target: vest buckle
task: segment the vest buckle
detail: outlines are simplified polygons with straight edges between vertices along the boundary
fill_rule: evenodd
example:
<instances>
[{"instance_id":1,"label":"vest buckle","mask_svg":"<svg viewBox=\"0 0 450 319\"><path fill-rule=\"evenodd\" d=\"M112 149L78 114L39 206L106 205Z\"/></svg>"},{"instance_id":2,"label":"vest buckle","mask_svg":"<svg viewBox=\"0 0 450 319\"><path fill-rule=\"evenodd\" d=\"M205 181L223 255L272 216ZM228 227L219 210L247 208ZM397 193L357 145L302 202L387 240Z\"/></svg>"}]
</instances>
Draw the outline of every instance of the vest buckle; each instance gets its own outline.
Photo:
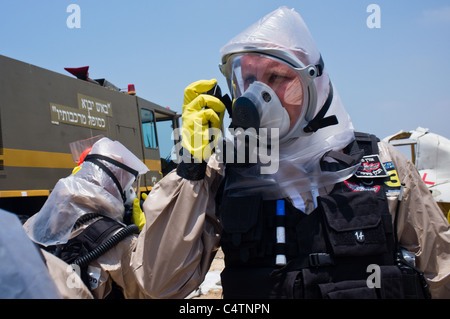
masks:
<instances>
[{"instance_id":1,"label":"vest buckle","mask_svg":"<svg viewBox=\"0 0 450 319\"><path fill-rule=\"evenodd\" d=\"M334 265L334 262L332 258L329 254L325 253L313 253L309 255L309 266L312 267L317 267L330 266Z\"/></svg>"}]
</instances>

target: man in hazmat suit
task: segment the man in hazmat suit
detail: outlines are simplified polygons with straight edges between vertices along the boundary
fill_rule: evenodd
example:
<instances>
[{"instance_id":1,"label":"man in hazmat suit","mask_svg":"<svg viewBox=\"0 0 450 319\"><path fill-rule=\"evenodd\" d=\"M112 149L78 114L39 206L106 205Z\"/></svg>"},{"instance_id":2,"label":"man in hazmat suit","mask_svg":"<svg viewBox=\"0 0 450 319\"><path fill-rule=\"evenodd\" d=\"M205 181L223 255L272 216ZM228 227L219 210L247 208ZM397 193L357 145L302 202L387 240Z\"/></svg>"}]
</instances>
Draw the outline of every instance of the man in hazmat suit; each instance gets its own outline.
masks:
<instances>
[{"instance_id":1,"label":"man in hazmat suit","mask_svg":"<svg viewBox=\"0 0 450 319\"><path fill-rule=\"evenodd\" d=\"M183 297L197 286L207 271L218 245L222 246L225 256L225 268L221 275L224 298L428 298L450 298L450 234L449 225L413 165L399 152L371 135L356 132L329 77L323 60L302 18L293 10L281 7L237 35L222 48L221 70L228 82L233 101L231 112L234 143L223 152L212 154L222 146L207 130L220 130L226 106L220 98L208 94L216 85L217 80L202 80L187 86L184 97L182 138L183 157L196 159L190 163L185 160L154 187L144 204L147 222L139 236L150 241L154 249L147 249L145 240L138 240L133 261L137 279L156 296ZM242 146L246 155L256 154L257 161L236 161ZM248 134L247 140L238 137Z\"/></svg>"}]
</instances>

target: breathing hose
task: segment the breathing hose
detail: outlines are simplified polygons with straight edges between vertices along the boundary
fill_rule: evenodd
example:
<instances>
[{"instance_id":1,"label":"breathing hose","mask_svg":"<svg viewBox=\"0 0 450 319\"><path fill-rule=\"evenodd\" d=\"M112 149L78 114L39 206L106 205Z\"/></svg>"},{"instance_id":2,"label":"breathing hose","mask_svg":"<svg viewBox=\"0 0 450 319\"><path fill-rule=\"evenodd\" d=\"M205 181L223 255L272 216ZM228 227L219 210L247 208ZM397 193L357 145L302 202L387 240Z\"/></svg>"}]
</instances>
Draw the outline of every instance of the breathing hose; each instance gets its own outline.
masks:
<instances>
[{"instance_id":1,"label":"breathing hose","mask_svg":"<svg viewBox=\"0 0 450 319\"><path fill-rule=\"evenodd\" d=\"M82 256L77 259L72 263L80 267L84 267L88 265L88 264L102 255L118 244L121 241L131 234L139 234L139 228L136 224L132 224L127 226L114 235L105 242L100 245L90 252Z\"/></svg>"}]
</instances>

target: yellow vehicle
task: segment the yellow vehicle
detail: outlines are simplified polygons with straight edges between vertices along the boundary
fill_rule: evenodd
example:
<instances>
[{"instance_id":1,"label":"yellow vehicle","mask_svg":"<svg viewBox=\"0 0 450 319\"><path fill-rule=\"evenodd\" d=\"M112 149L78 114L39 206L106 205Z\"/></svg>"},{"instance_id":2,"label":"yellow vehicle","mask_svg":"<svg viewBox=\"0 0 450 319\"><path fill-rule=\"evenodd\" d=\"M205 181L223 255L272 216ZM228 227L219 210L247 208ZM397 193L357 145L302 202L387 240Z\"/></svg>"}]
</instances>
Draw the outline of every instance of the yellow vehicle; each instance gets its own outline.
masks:
<instances>
[{"instance_id":1,"label":"yellow vehicle","mask_svg":"<svg viewBox=\"0 0 450 319\"><path fill-rule=\"evenodd\" d=\"M104 79L92 80L88 77L87 68L84 77L79 75L75 78L41 68L0 55L0 208L19 214L30 215L38 211L59 179L68 176L77 164L69 145L74 142L102 135L114 140L118 140L146 164L150 170L141 180L141 191L150 191L153 185L161 179L171 148L178 142L171 139L172 131L177 128L179 115L175 112L139 97L133 92L123 92ZM165 154L160 152L165 148Z\"/></svg>"}]
</instances>

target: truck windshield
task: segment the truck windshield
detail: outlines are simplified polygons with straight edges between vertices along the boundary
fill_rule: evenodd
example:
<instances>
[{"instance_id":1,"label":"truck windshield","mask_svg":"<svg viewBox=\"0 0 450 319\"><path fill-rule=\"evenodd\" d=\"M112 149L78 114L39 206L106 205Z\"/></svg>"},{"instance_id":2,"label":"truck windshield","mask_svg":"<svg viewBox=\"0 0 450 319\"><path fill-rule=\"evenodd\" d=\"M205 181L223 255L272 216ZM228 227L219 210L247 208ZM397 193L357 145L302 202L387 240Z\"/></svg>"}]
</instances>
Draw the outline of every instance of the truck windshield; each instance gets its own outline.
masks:
<instances>
[{"instance_id":1,"label":"truck windshield","mask_svg":"<svg viewBox=\"0 0 450 319\"><path fill-rule=\"evenodd\" d=\"M141 113L142 127L144 144L146 148L158 148L158 145L156 133L156 128L155 117L153 111L146 109L141 109Z\"/></svg>"}]
</instances>

